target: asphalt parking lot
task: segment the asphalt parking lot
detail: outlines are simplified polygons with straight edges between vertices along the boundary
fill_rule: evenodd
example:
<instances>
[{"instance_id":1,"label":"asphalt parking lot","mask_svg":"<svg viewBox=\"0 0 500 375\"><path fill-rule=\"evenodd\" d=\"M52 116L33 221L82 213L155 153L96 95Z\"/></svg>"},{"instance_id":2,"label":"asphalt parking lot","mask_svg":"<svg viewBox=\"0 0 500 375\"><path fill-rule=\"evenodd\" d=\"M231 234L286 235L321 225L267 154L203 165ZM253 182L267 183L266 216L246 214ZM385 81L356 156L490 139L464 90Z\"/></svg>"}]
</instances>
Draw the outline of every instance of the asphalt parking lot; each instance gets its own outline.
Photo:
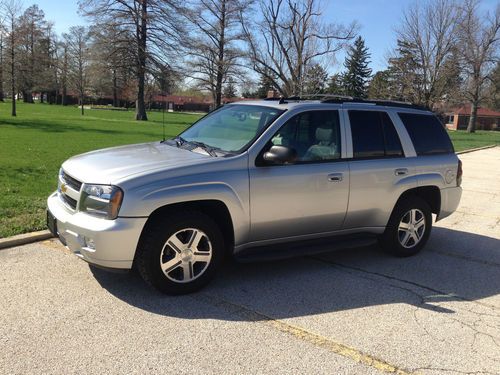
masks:
<instances>
[{"instance_id":1,"label":"asphalt parking lot","mask_svg":"<svg viewBox=\"0 0 500 375\"><path fill-rule=\"evenodd\" d=\"M81 373L264 374L374 374L381 373L460 374L465 373L500 374L500 147L460 155L464 165L464 194L458 212L436 224L426 249L416 257L401 259L392 258L372 247L277 262L229 265L210 286L199 293L180 297L166 297L148 288L135 274L112 274L91 268L53 240L0 251L0 374Z\"/></svg>"}]
</instances>

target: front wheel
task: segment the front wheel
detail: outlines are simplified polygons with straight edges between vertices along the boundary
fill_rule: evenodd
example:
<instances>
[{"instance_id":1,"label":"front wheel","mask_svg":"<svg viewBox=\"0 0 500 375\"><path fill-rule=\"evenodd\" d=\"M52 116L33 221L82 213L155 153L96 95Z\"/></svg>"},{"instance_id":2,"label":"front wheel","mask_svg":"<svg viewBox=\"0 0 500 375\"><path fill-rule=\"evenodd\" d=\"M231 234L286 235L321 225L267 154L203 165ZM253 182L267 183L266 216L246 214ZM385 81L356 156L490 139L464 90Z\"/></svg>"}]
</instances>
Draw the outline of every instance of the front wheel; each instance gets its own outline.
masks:
<instances>
[{"instance_id":1,"label":"front wheel","mask_svg":"<svg viewBox=\"0 0 500 375\"><path fill-rule=\"evenodd\" d=\"M381 237L379 242L382 248L387 252L397 256L409 256L414 255L420 251L425 245L429 237L432 226L432 214L429 206L423 199L414 196L406 198L398 203L393 212L384 233Z\"/></svg>"},{"instance_id":2,"label":"front wheel","mask_svg":"<svg viewBox=\"0 0 500 375\"><path fill-rule=\"evenodd\" d=\"M141 240L136 261L139 272L145 281L159 290L167 294L184 294L193 292L205 286L213 277L215 272L222 260L224 245L223 237L216 223L208 216L199 212L186 212L181 214L177 214L154 223L148 227Z\"/></svg>"}]
</instances>

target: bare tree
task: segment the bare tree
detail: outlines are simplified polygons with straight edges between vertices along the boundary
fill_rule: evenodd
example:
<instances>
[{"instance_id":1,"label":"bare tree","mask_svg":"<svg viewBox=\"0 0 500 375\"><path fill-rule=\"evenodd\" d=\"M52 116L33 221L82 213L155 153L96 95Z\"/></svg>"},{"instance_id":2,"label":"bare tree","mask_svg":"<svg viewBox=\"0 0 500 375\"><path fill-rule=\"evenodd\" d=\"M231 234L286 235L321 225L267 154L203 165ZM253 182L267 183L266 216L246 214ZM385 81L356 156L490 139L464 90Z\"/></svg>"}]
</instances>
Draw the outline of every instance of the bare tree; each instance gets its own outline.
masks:
<instances>
[{"instance_id":1,"label":"bare tree","mask_svg":"<svg viewBox=\"0 0 500 375\"><path fill-rule=\"evenodd\" d=\"M96 93L100 92L103 95L109 95L113 97L113 106L118 107L122 98L122 92L127 80L133 80L133 70L130 65L130 61L134 61L135 54L131 46L134 46L134 36L127 30L122 28L118 25L107 25L104 27L95 27L91 28L92 43L90 48L91 52L91 85Z\"/></svg>"},{"instance_id":2,"label":"bare tree","mask_svg":"<svg viewBox=\"0 0 500 375\"><path fill-rule=\"evenodd\" d=\"M16 105L16 99L17 83L16 78L17 50L17 45L18 43L16 30L18 26L18 16L21 11L21 6L18 0L10 0L2 3L2 11L5 22L5 28L7 37L9 60L10 86L12 102L11 111L11 116L17 116Z\"/></svg>"},{"instance_id":3,"label":"bare tree","mask_svg":"<svg viewBox=\"0 0 500 375\"><path fill-rule=\"evenodd\" d=\"M4 73L3 75L4 67L4 29L3 22L0 21L0 101L4 103Z\"/></svg>"},{"instance_id":4,"label":"bare tree","mask_svg":"<svg viewBox=\"0 0 500 375\"><path fill-rule=\"evenodd\" d=\"M347 27L331 23L322 22L320 9L317 0L260 0L260 7L262 14L262 20L251 25L242 17L244 36L249 50L248 55L255 71L260 74L266 76L283 95L300 95L304 86L305 73L309 67L320 62L320 60L333 57L335 53L344 47L355 35L357 25L353 24Z\"/></svg>"},{"instance_id":5,"label":"bare tree","mask_svg":"<svg viewBox=\"0 0 500 375\"><path fill-rule=\"evenodd\" d=\"M46 22L44 12L36 5L32 5L26 9L19 18L19 24L16 30L19 50L18 53L18 83L23 97L23 101L29 103L33 103L33 92L37 84L37 80L42 74L42 64L40 64L41 56L41 42L44 31L46 27Z\"/></svg>"},{"instance_id":6,"label":"bare tree","mask_svg":"<svg viewBox=\"0 0 500 375\"><path fill-rule=\"evenodd\" d=\"M485 84L489 81L495 65L499 60L498 49L500 22L500 4L498 4L494 13L480 17L479 12L479 0L465 0L463 7L463 19L460 25L459 33L461 44L463 48L462 55L463 62L466 78L464 94L471 104L471 113L469 123L467 129L468 132L475 132L476 128L477 110L483 98L483 91Z\"/></svg>"},{"instance_id":7,"label":"bare tree","mask_svg":"<svg viewBox=\"0 0 500 375\"><path fill-rule=\"evenodd\" d=\"M61 99L61 105L66 106L67 104L68 81L69 69L69 59L68 44L64 39L57 44L56 52L58 56L57 61L57 67L59 79L58 90L59 91L58 95Z\"/></svg>"},{"instance_id":8,"label":"bare tree","mask_svg":"<svg viewBox=\"0 0 500 375\"><path fill-rule=\"evenodd\" d=\"M79 0L80 8L84 15L91 18L98 27L105 27L111 25L120 27L123 32L134 37L131 47L134 51L135 62L134 67L137 83L136 108L136 120L147 120L145 101L145 88L147 68L149 64L154 64L159 61L163 64L174 57L174 51L179 44L179 37L182 33L179 12L181 0Z\"/></svg>"},{"instance_id":9,"label":"bare tree","mask_svg":"<svg viewBox=\"0 0 500 375\"><path fill-rule=\"evenodd\" d=\"M85 94L87 87L88 80L87 73L89 61L88 56L89 53L88 48L88 32L86 28L82 26L72 26L70 29L68 34L63 34L68 49L69 63L69 79L73 86L79 94L79 103L81 107L81 115L84 115L84 104Z\"/></svg>"},{"instance_id":10,"label":"bare tree","mask_svg":"<svg viewBox=\"0 0 500 375\"><path fill-rule=\"evenodd\" d=\"M401 23L397 31L398 40L412 47L412 57L415 61L415 65L418 69L414 72L418 77L419 86L415 88L420 102L428 107L432 107L436 101L442 98L447 89L441 83L446 70L445 63L452 53L457 41L457 30L460 20L460 10L455 4L453 0L436 0L424 4L416 2L404 11Z\"/></svg>"},{"instance_id":11,"label":"bare tree","mask_svg":"<svg viewBox=\"0 0 500 375\"><path fill-rule=\"evenodd\" d=\"M236 42L242 38L240 16L247 13L255 0L197 0L191 6L191 10L186 11L189 22L194 26L194 30L186 44L189 57L189 66L194 73L192 77L202 89L206 89L211 92L216 107L221 106L223 84L243 75L239 62L243 52L237 47Z\"/></svg>"}]
</instances>

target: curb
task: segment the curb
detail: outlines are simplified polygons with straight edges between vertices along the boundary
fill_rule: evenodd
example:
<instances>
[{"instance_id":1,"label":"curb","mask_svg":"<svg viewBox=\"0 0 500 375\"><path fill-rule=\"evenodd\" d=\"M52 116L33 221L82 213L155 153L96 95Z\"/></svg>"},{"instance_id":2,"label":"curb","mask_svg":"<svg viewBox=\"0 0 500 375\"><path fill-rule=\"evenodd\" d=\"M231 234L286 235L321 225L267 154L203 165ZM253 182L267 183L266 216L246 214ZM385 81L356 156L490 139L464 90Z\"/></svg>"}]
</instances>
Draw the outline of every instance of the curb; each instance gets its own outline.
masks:
<instances>
[{"instance_id":1,"label":"curb","mask_svg":"<svg viewBox=\"0 0 500 375\"><path fill-rule=\"evenodd\" d=\"M492 145L484 146L476 148L464 150L462 151L456 152L457 155L473 152L482 150L492 148L499 146L495 144Z\"/></svg>"},{"instance_id":2,"label":"curb","mask_svg":"<svg viewBox=\"0 0 500 375\"><path fill-rule=\"evenodd\" d=\"M8 248L27 244L48 239L54 236L47 230L43 230L41 231L34 232L23 234L17 235L10 237L0 239L0 250Z\"/></svg>"}]
</instances>

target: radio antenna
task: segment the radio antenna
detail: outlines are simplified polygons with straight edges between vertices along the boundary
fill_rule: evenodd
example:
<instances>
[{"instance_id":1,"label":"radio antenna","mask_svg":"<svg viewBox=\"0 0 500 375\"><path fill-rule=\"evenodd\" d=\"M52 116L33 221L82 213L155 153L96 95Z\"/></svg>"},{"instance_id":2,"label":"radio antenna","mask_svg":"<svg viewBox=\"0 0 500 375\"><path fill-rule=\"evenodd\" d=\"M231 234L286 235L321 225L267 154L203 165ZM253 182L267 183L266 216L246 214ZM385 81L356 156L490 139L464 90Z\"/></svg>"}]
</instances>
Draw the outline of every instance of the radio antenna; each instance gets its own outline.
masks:
<instances>
[{"instance_id":1,"label":"radio antenna","mask_svg":"<svg viewBox=\"0 0 500 375\"><path fill-rule=\"evenodd\" d=\"M163 111L162 118L163 134L163 142L165 142L165 112L166 102L164 97L163 104Z\"/></svg>"}]
</instances>

